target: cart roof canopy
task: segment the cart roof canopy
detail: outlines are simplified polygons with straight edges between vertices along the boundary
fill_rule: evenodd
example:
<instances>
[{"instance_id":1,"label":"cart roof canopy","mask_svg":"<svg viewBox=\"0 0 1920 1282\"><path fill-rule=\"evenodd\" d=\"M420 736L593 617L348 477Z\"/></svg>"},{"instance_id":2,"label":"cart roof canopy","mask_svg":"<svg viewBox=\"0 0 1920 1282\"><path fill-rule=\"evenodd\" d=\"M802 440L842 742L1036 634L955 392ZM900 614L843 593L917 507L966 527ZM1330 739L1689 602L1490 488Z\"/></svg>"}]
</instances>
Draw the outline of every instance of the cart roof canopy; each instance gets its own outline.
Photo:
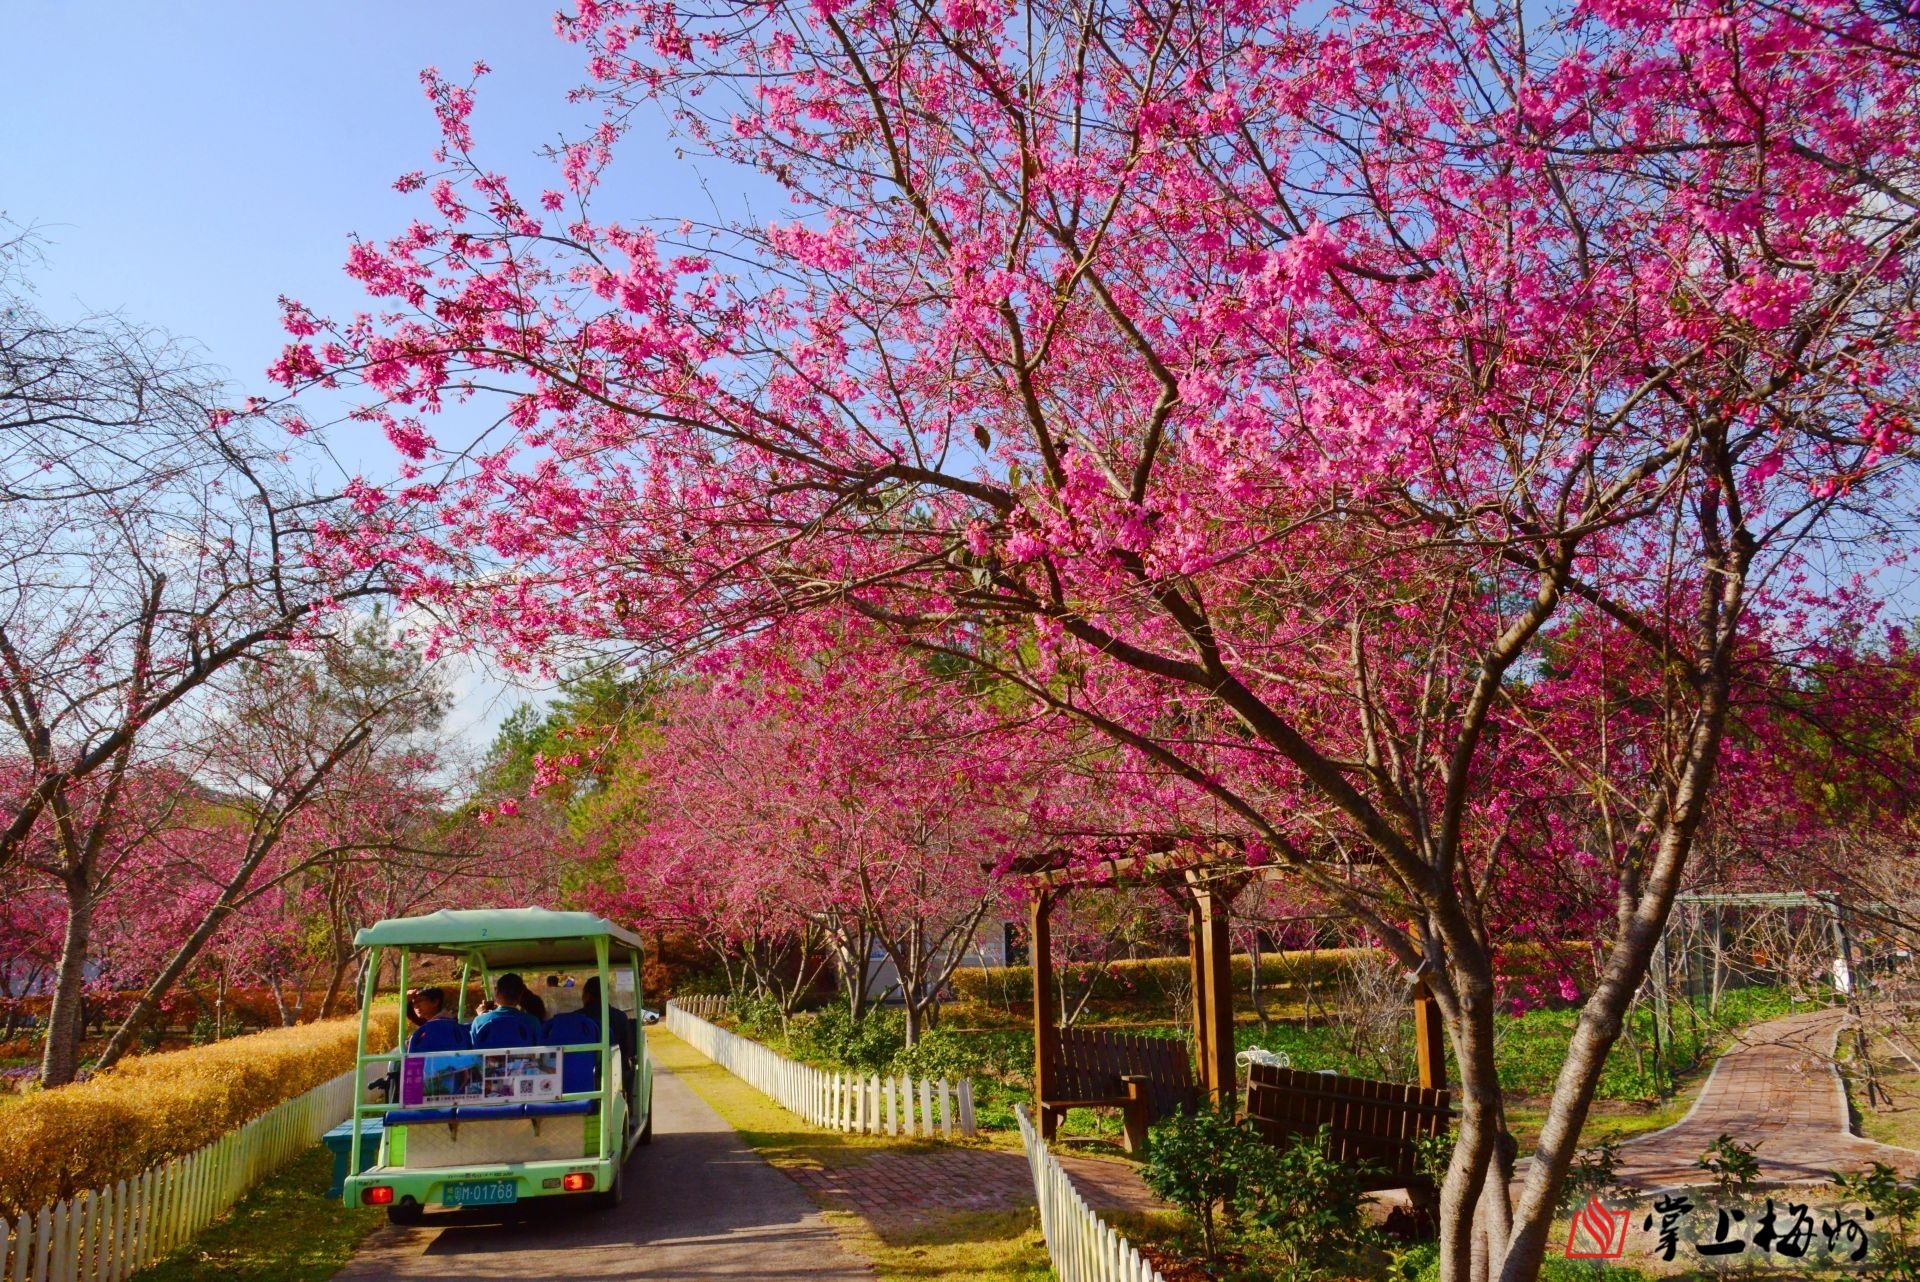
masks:
<instances>
[{"instance_id":1,"label":"cart roof canopy","mask_svg":"<svg viewBox=\"0 0 1920 1282\"><path fill-rule=\"evenodd\" d=\"M595 914L529 907L520 909L442 910L427 915L384 920L360 930L355 937L356 947L403 948L413 952L481 958L491 970L509 967L552 967L595 962L595 940L604 937L609 941L609 961L622 961L642 955L642 942L636 935Z\"/></svg>"}]
</instances>

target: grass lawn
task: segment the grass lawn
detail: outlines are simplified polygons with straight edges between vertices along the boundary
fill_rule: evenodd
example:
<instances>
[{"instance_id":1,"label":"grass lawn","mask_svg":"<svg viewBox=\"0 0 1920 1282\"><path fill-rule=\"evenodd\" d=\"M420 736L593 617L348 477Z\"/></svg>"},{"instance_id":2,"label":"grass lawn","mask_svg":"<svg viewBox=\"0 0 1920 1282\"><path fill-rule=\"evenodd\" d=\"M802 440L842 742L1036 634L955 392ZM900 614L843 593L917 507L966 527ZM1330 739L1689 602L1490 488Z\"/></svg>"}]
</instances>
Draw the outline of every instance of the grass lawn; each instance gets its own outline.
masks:
<instances>
[{"instance_id":1,"label":"grass lawn","mask_svg":"<svg viewBox=\"0 0 1920 1282\"><path fill-rule=\"evenodd\" d=\"M230 1282L324 1282L346 1264L360 1242L386 1219L381 1211L364 1208L349 1209L324 1195L331 1179L332 1155L324 1145L316 1145L245 1196L232 1210L175 1253L136 1275L136 1282L197 1282L216 1275Z\"/></svg>"},{"instance_id":2,"label":"grass lawn","mask_svg":"<svg viewBox=\"0 0 1920 1282\"><path fill-rule=\"evenodd\" d=\"M1038 1282L1051 1276L1035 1210L958 1212L928 1217L913 1225L876 1225L851 1212L828 1210L826 1216L847 1239L849 1248L873 1263L880 1277L945 1282ZM850 1135L812 1127L657 1026L646 1031L649 1053L711 1106L746 1143L777 1167L818 1166L834 1170L860 1166L878 1151L936 1150L943 1145L910 1143L884 1137ZM998 1134L984 1137L982 1142L998 1147L1017 1146L1017 1137Z\"/></svg>"},{"instance_id":3,"label":"grass lawn","mask_svg":"<svg viewBox=\"0 0 1920 1282\"><path fill-rule=\"evenodd\" d=\"M1862 1136L1881 1143L1920 1151L1920 1073L1883 1037L1877 1037L1872 1046L1877 1081L1891 1099L1874 1107L1868 1106L1866 1084L1859 1074L1853 1037L1849 1035L1841 1037L1836 1054L1848 1094L1850 1108Z\"/></svg>"},{"instance_id":4,"label":"grass lawn","mask_svg":"<svg viewBox=\"0 0 1920 1282\"><path fill-rule=\"evenodd\" d=\"M1893 1103L1858 1111L1861 1135L1880 1143L1920 1150L1920 1073L1911 1070L1900 1072L1889 1071L1883 1063L1877 1079L1891 1097ZM1865 1092L1860 1083L1849 1080L1849 1089L1857 1110Z\"/></svg>"},{"instance_id":5,"label":"grass lawn","mask_svg":"<svg viewBox=\"0 0 1920 1282\"><path fill-rule=\"evenodd\" d=\"M838 1007L800 1016L784 1029L775 1012L722 1022L788 1056L830 1070L973 1078L978 1119L983 1131L1012 1131L1012 1104L1031 1095L1032 1036L1015 1009L965 1001L948 1005L920 1049L902 1051L897 1014L883 1008L870 1012L864 1026L851 1026ZM1672 1021L1674 1042L1661 1065L1654 1057L1653 1013L1644 1003L1633 1010L1628 1029L1608 1057L1582 1143L1588 1145L1654 1131L1677 1122L1690 1107L1715 1059L1742 1027L1798 1009L1784 988L1755 987L1727 991L1710 1019L1701 1000L1691 1010L1676 1002ZM1242 1014L1235 1025L1235 1045L1286 1052L1298 1068L1404 1081L1413 1075L1413 1029L1410 1011L1384 1048L1359 1044L1354 1031L1322 1017L1309 1023L1298 1003L1270 1002L1267 1028ZM1546 1103L1579 1017L1576 1009L1538 1009L1498 1016L1496 1056L1516 1138L1526 1147L1538 1135ZM1083 1014L1082 1024L1181 1037L1186 1033L1160 1001L1097 1001ZM1064 1118L1059 1134L1067 1144L1113 1147L1120 1136L1118 1112L1075 1109Z\"/></svg>"},{"instance_id":6,"label":"grass lawn","mask_svg":"<svg viewBox=\"0 0 1920 1282\"><path fill-rule=\"evenodd\" d=\"M1607 1140L1619 1140L1656 1131L1680 1122L1697 1098L1711 1070L1711 1060L1681 1076L1679 1090L1669 1098L1650 1101L1595 1099L1581 1134L1582 1147L1593 1146ZM1530 1152L1544 1123L1547 1105L1546 1097L1510 1097L1506 1109L1509 1126L1523 1153Z\"/></svg>"}]
</instances>

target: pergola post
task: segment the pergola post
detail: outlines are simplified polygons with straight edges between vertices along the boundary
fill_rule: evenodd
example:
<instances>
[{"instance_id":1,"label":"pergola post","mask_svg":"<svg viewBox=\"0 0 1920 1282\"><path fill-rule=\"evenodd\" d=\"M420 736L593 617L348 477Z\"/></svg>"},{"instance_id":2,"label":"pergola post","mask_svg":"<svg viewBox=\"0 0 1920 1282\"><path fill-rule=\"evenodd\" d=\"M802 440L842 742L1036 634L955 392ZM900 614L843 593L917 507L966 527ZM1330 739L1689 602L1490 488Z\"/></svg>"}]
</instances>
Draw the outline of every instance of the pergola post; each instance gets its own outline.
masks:
<instances>
[{"instance_id":1,"label":"pergola post","mask_svg":"<svg viewBox=\"0 0 1920 1282\"><path fill-rule=\"evenodd\" d=\"M1446 1087L1444 1021L1437 1002L1425 980L1415 976L1413 996L1418 1084L1421 1088L1442 1089ZM1426 948L1425 930L1421 922L1416 920L1408 925L1415 946L1424 952Z\"/></svg>"},{"instance_id":2,"label":"pergola post","mask_svg":"<svg viewBox=\"0 0 1920 1282\"><path fill-rule=\"evenodd\" d=\"M1056 1055L1058 1038L1052 1026L1053 974L1050 931L1050 913L1055 892L1044 886L1035 884L1030 906L1029 958L1033 992L1035 1059L1035 1111L1043 1139L1051 1140L1055 1127L1055 1117L1043 1103L1054 1096Z\"/></svg>"},{"instance_id":3,"label":"pergola post","mask_svg":"<svg viewBox=\"0 0 1920 1282\"><path fill-rule=\"evenodd\" d=\"M1188 874L1188 895L1190 962L1194 987L1195 1051L1201 1086L1216 1106L1234 1106L1236 1085L1231 972L1231 948L1229 913L1232 892Z\"/></svg>"},{"instance_id":4,"label":"pergola post","mask_svg":"<svg viewBox=\"0 0 1920 1282\"><path fill-rule=\"evenodd\" d=\"M1437 1001L1423 979L1415 984L1414 1005L1418 1083L1422 1088L1442 1089L1446 1087L1444 1024Z\"/></svg>"}]
</instances>

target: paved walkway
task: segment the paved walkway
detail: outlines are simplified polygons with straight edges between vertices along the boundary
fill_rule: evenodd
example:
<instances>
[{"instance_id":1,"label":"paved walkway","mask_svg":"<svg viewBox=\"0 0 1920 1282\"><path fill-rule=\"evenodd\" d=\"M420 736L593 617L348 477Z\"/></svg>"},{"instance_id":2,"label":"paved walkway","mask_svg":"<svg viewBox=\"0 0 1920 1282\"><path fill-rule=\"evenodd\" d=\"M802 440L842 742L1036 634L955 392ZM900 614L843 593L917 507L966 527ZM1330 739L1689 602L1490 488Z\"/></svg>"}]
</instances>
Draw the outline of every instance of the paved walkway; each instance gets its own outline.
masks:
<instances>
[{"instance_id":1,"label":"paved walkway","mask_svg":"<svg viewBox=\"0 0 1920 1282\"><path fill-rule=\"evenodd\" d=\"M486 1279L791 1279L843 1282L872 1278L868 1265L845 1250L834 1230L796 1184L749 1149L707 1104L670 1073L656 1066L654 1143L637 1151L626 1172L627 1195L620 1209L606 1212L551 1205L556 1199L541 1199L510 1219L481 1212L432 1212L423 1228L381 1228L335 1282L367 1282L374 1279L420 1279L424 1282L481 1282Z\"/></svg>"},{"instance_id":2,"label":"paved walkway","mask_svg":"<svg viewBox=\"0 0 1920 1282\"><path fill-rule=\"evenodd\" d=\"M1757 1147L1761 1183L1824 1182L1832 1173L1862 1171L1875 1160L1909 1173L1920 1168L1920 1152L1878 1144L1850 1134L1846 1094L1834 1064L1835 1042L1846 1012L1836 1008L1793 1015L1750 1027L1716 1064L1691 1111L1675 1126L1621 1143L1620 1180L1643 1190L1707 1183L1707 1175L1695 1163L1721 1133Z\"/></svg>"},{"instance_id":3,"label":"paved walkway","mask_svg":"<svg viewBox=\"0 0 1920 1282\"><path fill-rule=\"evenodd\" d=\"M787 1168L792 1178L830 1208L854 1211L878 1226L922 1221L933 1212L1009 1210L1034 1204L1034 1188L1025 1156L1007 1151L956 1148L940 1152L878 1152L858 1165L841 1169ZM1097 1210L1139 1211L1159 1207L1131 1165L1085 1157L1064 1156L1060 1159L1088 1204Z\"/></svg>"}]
</instances>

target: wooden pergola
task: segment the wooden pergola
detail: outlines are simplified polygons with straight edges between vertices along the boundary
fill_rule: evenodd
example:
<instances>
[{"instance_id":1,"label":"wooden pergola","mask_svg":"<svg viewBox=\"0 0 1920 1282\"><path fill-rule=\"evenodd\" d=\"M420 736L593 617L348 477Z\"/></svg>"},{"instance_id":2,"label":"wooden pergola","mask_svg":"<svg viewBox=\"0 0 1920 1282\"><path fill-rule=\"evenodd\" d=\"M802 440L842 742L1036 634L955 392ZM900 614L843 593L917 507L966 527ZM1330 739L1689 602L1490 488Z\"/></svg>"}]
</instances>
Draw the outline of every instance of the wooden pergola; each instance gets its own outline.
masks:
<instances>
[{"instance_id":1,"label":"wooden pergola","mask_svg":"<svg viewBox=\"0 0 1920 1282\"><path fill-rule=\"evenodd\" d=\"M1230 913L1233 900L1254 878L1283 876L1284 867L1251 868L1241 859L1227 859L1200 843L1165 838L1130 843L1090 862L1060 848L1020 861L1009 871L1024 880L1030 895L1030 952L1034 1009L1036 1103L1054 1098L1060 1041L1051 1016L1055 987L1051 942L1051 913L1056 902L1070 890L1152 885L1168 894L1185 909L1193 993L1193 1041L1199 1088L1215 1105L1231 1105L1235 1100L1236 1076L1231 965ZM1415 980L1413 999L1419 1086L1444 1087L1444 1031L1438 1008L1424 981Z\"/></svg>"}]
</instances>

